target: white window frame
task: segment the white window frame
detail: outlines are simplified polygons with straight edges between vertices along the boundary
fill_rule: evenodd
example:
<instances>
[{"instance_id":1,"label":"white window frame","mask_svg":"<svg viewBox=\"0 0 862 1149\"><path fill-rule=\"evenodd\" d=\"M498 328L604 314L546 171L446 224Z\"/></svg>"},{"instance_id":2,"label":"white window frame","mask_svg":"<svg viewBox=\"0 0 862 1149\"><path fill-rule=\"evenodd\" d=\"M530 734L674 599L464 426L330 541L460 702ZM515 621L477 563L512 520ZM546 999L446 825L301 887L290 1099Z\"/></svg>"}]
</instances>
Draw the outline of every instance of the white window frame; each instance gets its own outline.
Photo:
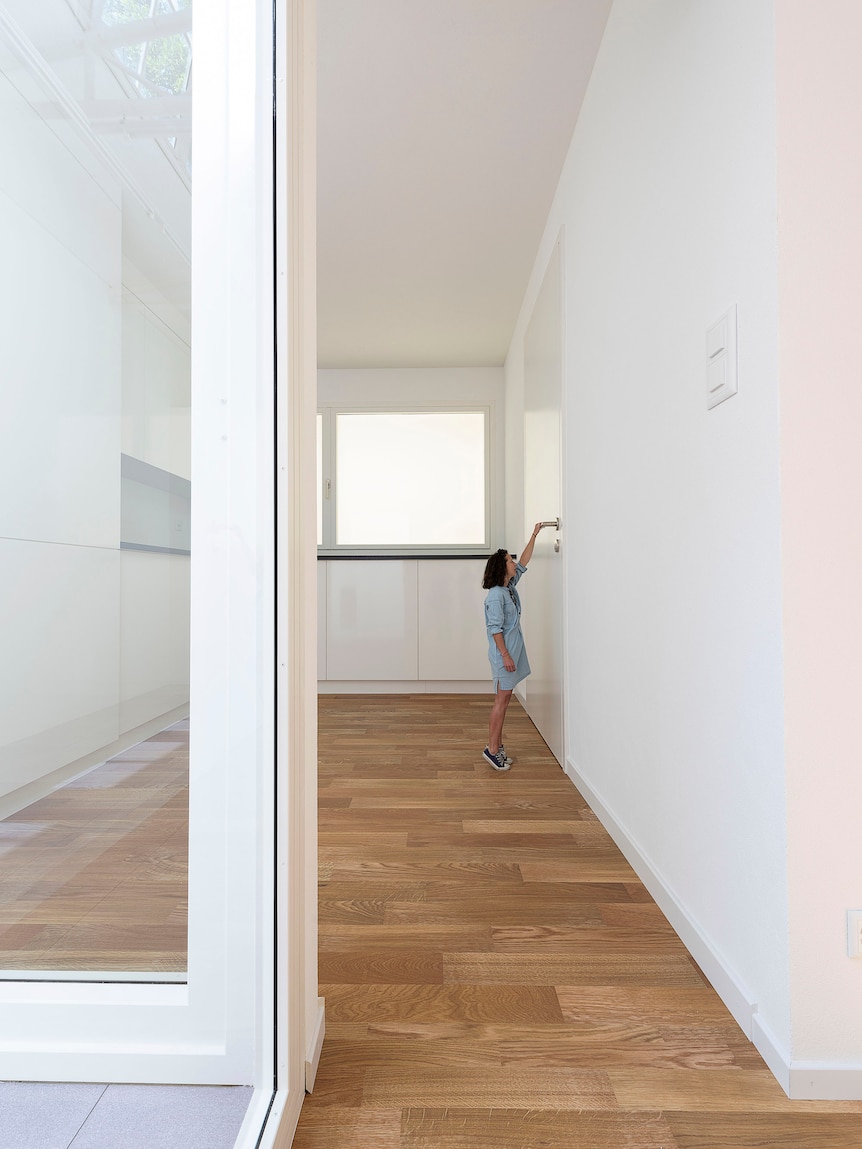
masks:
<instances>
[{"instance_id":1,"label":"white window frame","mask_svg":"<svg viewBox=\"0 0 862 1149\"><path fill-rule=\"evenodd\" d=\"M484 555L490 553L496 533L495 510L496 506L494 444L494 410L489 404L442 401L437 403L385 404L351 405L333 402L318 404L318 414L323 416L323 458L322 477L323 489L320 493L323 509L323 543L318 548L318 557L405 557L429 555ZM336 538L337 483L336 478L337 416L344 414L374 414L455 413L482 414L484 418L484 501L485 538L482 543L463 545L432 544L403 546L381 545L337 545Z\"/></svg>"},{"instance_id":2,"label":"white window frame","mask_svg":"<svg viewBox=\"0 0 862 1149\"><path fill-rule=\"evenodd\" d=\"M195 13L195 182L205 192L193 202L193 421L191 717L188 984L114 983L21 980L0 982L0 1079L19 1080L255 1085L257 1106L272 1095L274 994L275 718L274 456L272 447L273 337L272 107L272 1L199 3ZM282 20L287 0L278 0Z\"/></svg>"}]
</instances>

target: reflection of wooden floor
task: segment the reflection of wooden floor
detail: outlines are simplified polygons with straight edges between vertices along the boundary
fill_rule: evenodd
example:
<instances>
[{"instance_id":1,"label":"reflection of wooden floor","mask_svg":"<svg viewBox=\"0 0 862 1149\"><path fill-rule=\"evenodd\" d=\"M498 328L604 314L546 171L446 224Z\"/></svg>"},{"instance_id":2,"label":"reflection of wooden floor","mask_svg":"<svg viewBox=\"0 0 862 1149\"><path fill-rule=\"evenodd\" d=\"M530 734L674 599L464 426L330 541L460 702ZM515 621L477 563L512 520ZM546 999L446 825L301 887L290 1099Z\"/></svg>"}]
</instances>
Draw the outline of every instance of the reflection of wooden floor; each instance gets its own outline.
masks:
<instances>
[{"instance_id":1,"label":"reflection of wooden floor","mask_svg":"<svg viewBox=\"0 0 862 1149\"><path fill-rule=\"evenodd\" d=\"M315 1089L304 1104L293 1149L733 1149L845 1149L862 1145L862 1102L790 1102L582 798L562 773L519 705L513 703L506 723L507 749L517 757L510 774L496 775L481 761L491 697L321 697L320 701L320 989L326 1000L326 1036Z\"/></svg>"},{"instance_id":2,"label":"reflection of wooden floor","mask_svg":"<svg viewBox=\"0 0 862 1149\"><path fill-rule=\"evenodd\" d=\"M114 758L0 823L0 969L32 970L185 971L187 959L188 725L186 720Z\"/></svg>"}]
</instances>

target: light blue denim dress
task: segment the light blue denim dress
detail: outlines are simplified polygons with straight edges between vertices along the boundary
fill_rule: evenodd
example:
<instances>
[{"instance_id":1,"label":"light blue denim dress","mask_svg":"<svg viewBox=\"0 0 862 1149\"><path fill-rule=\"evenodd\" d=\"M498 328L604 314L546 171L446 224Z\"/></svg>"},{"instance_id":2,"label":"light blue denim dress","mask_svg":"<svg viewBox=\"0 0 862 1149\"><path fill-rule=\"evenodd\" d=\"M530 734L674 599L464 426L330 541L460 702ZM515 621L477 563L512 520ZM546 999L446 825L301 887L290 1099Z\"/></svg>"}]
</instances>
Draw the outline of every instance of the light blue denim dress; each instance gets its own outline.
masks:
<instances>
[{"instance_id":1,"label":"light blue denim dress","mask_svg":"<svg viewBox=\"0 0 862 1149\"><path fill-rule=\"evenodd\" d=\"M511 690L531 673L520 624L521 603L515 585L526 571L525 567L517 562L515 574L507 586L490 587L485 599L485 618L489 644L488 656L495 685L495 694L499 689ZM502 633L506 648L515 664L515 672L505 671L502 656L493 638L495 633Z\"/></svg>"}]
</instances>

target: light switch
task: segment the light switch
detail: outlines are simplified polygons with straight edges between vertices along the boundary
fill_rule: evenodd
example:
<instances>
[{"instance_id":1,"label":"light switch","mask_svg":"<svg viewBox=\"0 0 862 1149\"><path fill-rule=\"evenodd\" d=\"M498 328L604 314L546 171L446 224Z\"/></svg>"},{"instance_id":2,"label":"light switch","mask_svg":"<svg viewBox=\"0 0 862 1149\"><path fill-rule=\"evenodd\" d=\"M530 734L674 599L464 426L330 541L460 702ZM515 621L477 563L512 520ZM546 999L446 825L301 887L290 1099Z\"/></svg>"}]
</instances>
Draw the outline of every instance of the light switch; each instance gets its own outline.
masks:
<instances>
[{"instance_id":1,"label":"light switch","mask_svg":"<svg viewBox=\"0 0 862 1149\"><path fill-rule=\"evenodd\" d=\"M707 405L709 410L737 392L737 305L735 304L707 330L706 351Z\"/></svg>"},{"instance_id":2,"label":"light switch","mask_svg":"<svg viewBox=\"0 0 862 1149\"><path fill-rule=\"evenodd\" d=\"M727 317L725 316L709 330L707 337L707 355L709 360L713 360L718 355L727 350L727 330L728 326Z\"/></svg>"},{"instance_id":3,"label":"light switch","mask_svg":"<svg viewBox=\"0 0 862 1149\"><path fill-rule=\"evenodd\" d=\"M722 354L716 359L709 363L707 369L707 379L708 393L710 397L714 396L717 392L726 387L727 379L727 356Z\"/></svg>"}]
</instances>

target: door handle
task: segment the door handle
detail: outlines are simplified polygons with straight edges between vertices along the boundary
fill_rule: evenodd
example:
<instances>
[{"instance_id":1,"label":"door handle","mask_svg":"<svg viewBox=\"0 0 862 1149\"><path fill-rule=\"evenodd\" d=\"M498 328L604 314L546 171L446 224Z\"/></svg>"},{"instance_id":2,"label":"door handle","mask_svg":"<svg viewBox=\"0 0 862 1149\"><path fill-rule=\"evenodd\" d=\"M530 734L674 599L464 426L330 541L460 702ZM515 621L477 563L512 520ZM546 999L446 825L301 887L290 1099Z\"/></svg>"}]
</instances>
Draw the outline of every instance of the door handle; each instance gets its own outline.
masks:
<instances>
[{"instance_id":1,"label":"door handle","mask_svg":"<svg viewBox=\"0 0 862 1149\"><path fill-rule=\"evenodd\" d=\"M561 527L560 517L557 517L555 520L547 521L541 523L540 526L544 528L547 527L552 527L559 531Z\"/></svg>"}]
</instances>

